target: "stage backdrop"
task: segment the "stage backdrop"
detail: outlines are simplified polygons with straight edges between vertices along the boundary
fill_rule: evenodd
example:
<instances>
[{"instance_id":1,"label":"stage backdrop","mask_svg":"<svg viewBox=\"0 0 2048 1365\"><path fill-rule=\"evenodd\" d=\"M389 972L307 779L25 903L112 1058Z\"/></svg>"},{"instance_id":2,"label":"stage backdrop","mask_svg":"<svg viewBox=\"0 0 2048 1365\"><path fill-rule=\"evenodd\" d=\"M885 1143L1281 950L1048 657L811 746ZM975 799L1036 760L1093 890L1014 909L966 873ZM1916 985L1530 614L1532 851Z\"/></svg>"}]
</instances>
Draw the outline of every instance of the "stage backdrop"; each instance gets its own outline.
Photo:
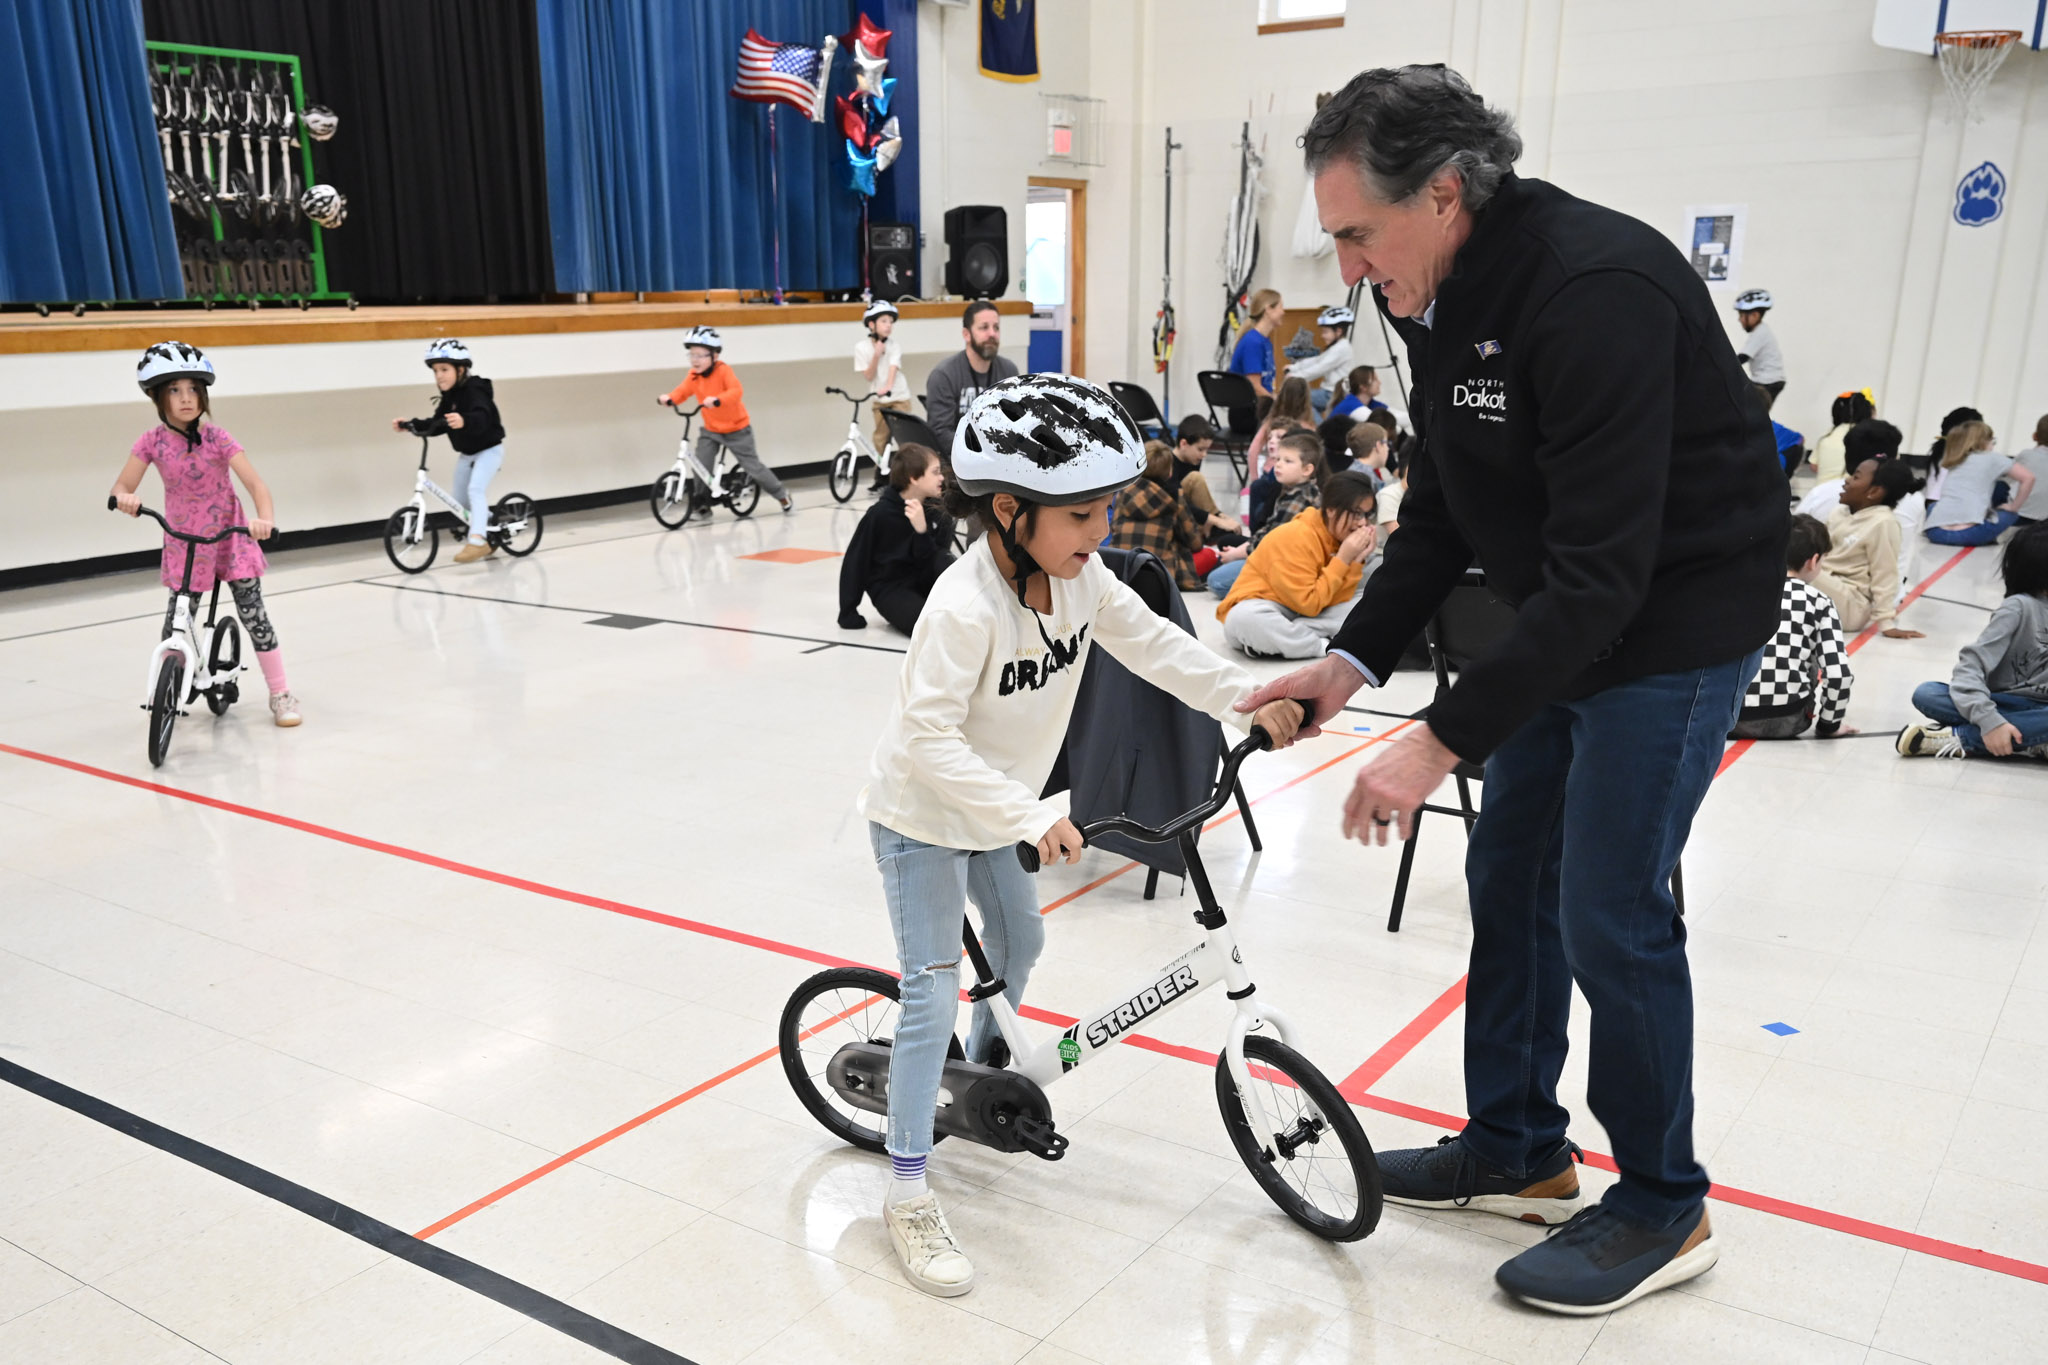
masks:
<instances>
[{"instance_id":1,"label":"stage backdrop","mask_svg":"<svg viewBox=\"0 0 2048 1365\"><path fill-rule=\"evenodd\" d=\"M853 0L751 0L747 3L679 3L675 0L536 0L546 120L548 187L556 283L563 291L680 290L713 287L768 288L772 273L768 108L730 97L740 43L750 26L772 42L816 45L853 27ZM774 115L778 123L782 283L792 289L859 287L858 198L850 190L842 137L830 123L814 124L785 106ZM832 93L847 90L851 54L842 50L835 62Z\"/></svg>"},{"instance_id":2,"label":"stage backdrop","mask_svg":"<svg viewBox=\"0 0 2048 1365\"><path fill-rule=\"evenodd\" d=\"M0 302L65 302L177 298L183 289L155 127L140 21L134 0L49 0L45 3L0 6L0 178Z\"/></svg>"},{"instance_id":3,"label":"stage backdrop","mask_svg":"<svg viewBox=\"0 0 2048 1365\"><path fill-rule=\"evenodd\" d=\"M341 121L334 140L313 144L316 173L348 196L346 225L325 235L330 284L374 303L537 297L553 289L534 0L472 0L448 4L423 0L141 0L148 39L299 55L307 103L331 106Z\"/></svg>"}]
</instances>

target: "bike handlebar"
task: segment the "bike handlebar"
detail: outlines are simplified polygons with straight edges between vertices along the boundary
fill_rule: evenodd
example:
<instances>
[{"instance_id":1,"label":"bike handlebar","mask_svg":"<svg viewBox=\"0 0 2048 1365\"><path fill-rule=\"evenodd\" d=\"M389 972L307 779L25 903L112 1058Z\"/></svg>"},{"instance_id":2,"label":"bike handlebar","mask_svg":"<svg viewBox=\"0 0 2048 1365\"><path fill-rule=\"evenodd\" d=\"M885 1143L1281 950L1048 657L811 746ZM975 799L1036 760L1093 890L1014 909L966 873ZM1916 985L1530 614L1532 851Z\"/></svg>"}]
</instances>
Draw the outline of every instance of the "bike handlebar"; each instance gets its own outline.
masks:
<instances>
[{"instance_id":1,"label":"bike handlebar","mask_svg":"<svg viewBox=\"0 0 2048 1365\"><path fill-rule=\"evenodd\" d=\"M210 537L193 536L173 529L160 513L146 506L138 507L138 514L148 516L159 523L167 534L179 540L198 545L217 543L236 533L247 535L252 534L246 526L231 526ZM108 495L107 510L116 511L119 507L117 495Z\"/></svg>"},{"instance_id":2,"label":"bike handlebar","mask_svg":"<svg viewBox=\"0 0 2048 1365\"><path fill-rule=\"evenodd\" d=\"M826 386L824 391L830 394L835 394L847 400L857 406L876 397L876 393L856 396L837 386Z\"/></svg>"},{"instance_id":3,"label":"bike handlebar","mask_svg":"<svg viewBox=\"0 0 2048 1365\"><path fill-rule=\"evenodd\" d=\"M1211 797L1200 805L1162 826L1153 827L1120 815L1101 818L1080 827L1084 847L1102 834L1115 833L1149 844L1170 843L1220 810L1229 801L1234 790L1239 767L1251 753L1272 748L1272 737L1263 727L1255 724L1247 738L1229 751ZM1015 847L1019 863L1027 873L1037 873L1041 866L1037 845L1020 841ZM1305 727L1314 720L1313 707L1305 700L1290 697L1302 711L1301 725Z\"/></svg>"},{"instance_id":4,"label":"bike handlebar","mask_svg":"<svg viewBox=\"0 0 2048 1365\"><path fill-rule=\"evenodd\" d=\"M667 404L675 416L686 419L693 418L701 412L702 406L701 402L698 407L685 411L680 404Z\"/></svg>"}]
</instances>

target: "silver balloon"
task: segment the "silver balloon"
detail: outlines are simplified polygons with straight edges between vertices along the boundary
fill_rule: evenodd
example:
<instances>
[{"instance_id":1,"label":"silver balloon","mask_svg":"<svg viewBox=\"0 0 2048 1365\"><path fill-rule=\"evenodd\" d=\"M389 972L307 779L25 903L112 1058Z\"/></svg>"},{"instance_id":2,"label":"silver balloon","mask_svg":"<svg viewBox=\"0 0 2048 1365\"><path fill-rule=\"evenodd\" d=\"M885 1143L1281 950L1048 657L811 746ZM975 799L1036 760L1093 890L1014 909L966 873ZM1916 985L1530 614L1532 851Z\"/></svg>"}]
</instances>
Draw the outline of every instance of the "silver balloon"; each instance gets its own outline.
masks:
<instances>
[{"instance_id":1,"label":"silver balloon","mask_svg":"<svg viewBox=\"0 0 2048 1365\"><path fill-rule=\"evenodd\" d=\"M877 131L874 146L877 173L887 170L902 152L903 140L898 117L891 115Z\"/></svg>"}]
</instances>

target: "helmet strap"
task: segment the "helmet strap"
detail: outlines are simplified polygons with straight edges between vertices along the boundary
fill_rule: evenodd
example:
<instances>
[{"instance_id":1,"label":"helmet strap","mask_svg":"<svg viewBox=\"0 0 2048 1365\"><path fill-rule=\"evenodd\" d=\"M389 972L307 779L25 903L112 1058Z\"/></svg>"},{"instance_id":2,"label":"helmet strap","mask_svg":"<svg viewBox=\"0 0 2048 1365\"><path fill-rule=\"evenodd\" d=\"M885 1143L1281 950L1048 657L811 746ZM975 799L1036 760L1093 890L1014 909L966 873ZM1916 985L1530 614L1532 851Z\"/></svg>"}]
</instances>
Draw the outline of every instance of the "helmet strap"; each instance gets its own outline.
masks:
<instances>
[{"instance_id":1,"label":"helmet strap","mask_svg":"<svg viewBox=\"0 0 2048 1365\"><path fill-rule=\"evenodd\" d=\"M1029 613L1049 654L1057 652L1045 628L1043 616L1030 605L1027 597L1028 583L1032 576L1041 572L1041 567L1019 541L1015 532L1016 524L1023 519L1024 512L1020 504L1019 510L1007 526L990 511L1003 547L1012 565L1012 579L1020 605Z\"/></svg>"}]
</instances>

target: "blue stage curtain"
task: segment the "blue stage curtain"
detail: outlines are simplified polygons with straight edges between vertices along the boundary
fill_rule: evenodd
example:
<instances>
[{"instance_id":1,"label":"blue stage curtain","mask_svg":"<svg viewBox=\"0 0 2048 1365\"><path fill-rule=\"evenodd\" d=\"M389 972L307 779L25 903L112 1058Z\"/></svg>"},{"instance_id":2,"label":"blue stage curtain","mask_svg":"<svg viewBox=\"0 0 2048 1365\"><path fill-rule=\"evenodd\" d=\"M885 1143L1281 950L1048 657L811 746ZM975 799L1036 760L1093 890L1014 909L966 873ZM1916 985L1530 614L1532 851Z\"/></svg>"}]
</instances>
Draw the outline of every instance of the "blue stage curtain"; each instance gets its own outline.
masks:
<instances>
[{"instance_id":1,"label":"blue stage curtain","mask_svg":"<svg viewBox=\"0 0 2048 1365\"><path fill-rule=\"evenodd\" d=\"M0 302L141 300L183 296L182 280L151 101L139 0L38 0L34 3L0 5L0 154L0 181L6 209L0 213Z\"/></svg>"},{"instance_id":2,"label":"blue stage curtain","mask_svg":"<svg viewBox=\"0 0 2048 1365\"><path fill-rule=\"evenodd\" d=\"M827 34L843 34L853 25L853 0L537 0L555 281L562 291L650 291L771 286L773 247L767 106L734 99L730 95L740 42L750 26L772 41L820 45ZM790 289L852 288L859 285L858 198L850 189L842 138L831 121L815 125L793 108L776 112L780 188L782 281ZM834 92L843 88L847 52L835 58Z\"/></svg>"},{"instance_id":3,"label":"blue stage curtain","mask_svg":"<svg viewBox=\"0 0 2048 1365\"><path fill-rule=\"evenodd\" d=\"M917 0L860 0L860 8L875 25L892 31L886 54L890 64L885 74L898 81L890 111L898 119L905 147L892 167L878 176L876 194L871 202L870 215L875 222L899 222L921 229L919 185L922 136L918 110ZM840 81L834 80L835 93L841 89Z\"/></svg>"}]
</instances>

